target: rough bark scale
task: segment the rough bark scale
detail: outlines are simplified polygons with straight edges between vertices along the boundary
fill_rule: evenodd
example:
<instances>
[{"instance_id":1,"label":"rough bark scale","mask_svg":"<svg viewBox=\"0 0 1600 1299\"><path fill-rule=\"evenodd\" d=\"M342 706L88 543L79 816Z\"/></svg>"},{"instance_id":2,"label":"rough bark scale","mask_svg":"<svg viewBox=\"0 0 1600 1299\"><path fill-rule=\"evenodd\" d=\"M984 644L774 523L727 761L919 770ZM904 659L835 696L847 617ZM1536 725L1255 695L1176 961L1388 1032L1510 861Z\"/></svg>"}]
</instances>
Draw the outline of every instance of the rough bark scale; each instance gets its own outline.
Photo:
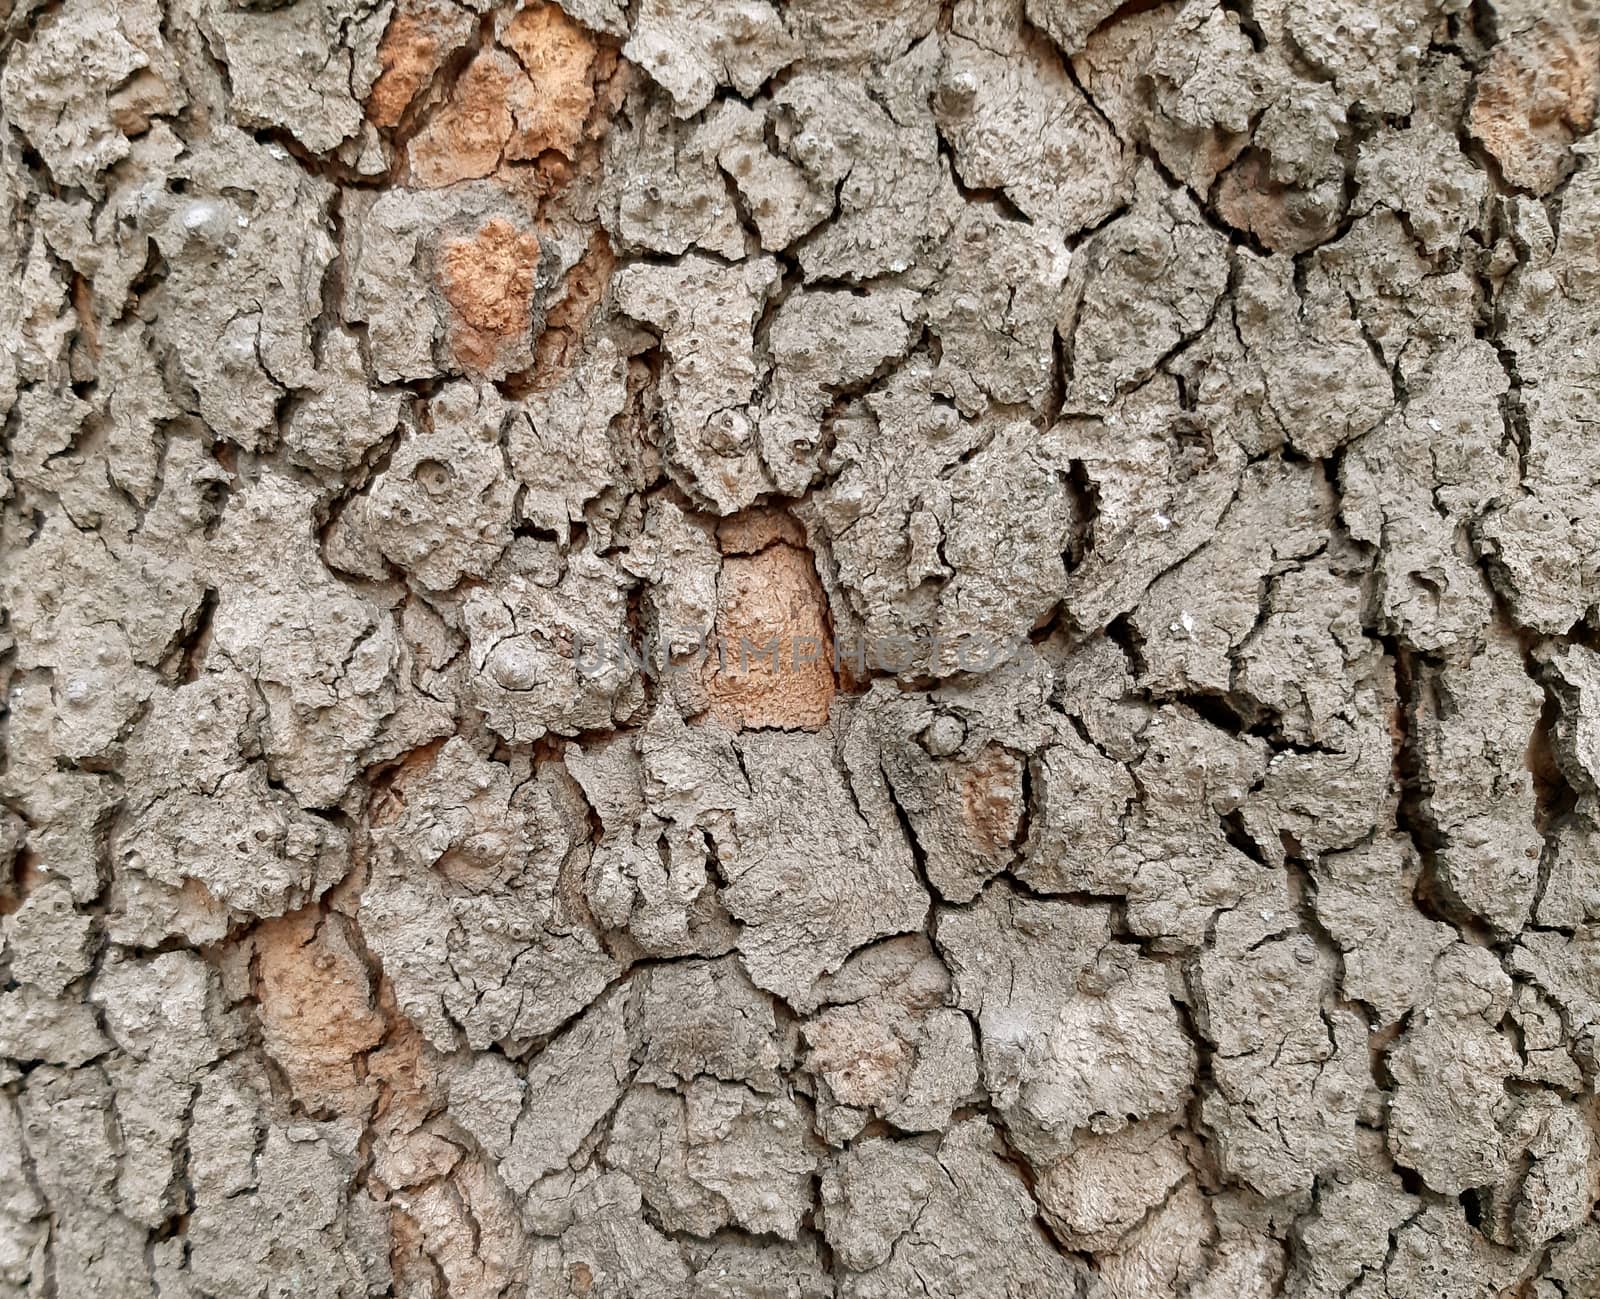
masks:
<instances>
[{"instance_id":1,"label":"rough bark scale","mask_svg":"<svg viewBox=\"0 0 1600 1299\"><path fill-rule=\"evenodd\" d=\"M1600 218L1596 23L1579 0L560 0L3 0L0 274L5 732L0 821L0 1295L462 1299L1265 1299L1591 1299L1600 1294Z\"/></svg>"}]
</instances>

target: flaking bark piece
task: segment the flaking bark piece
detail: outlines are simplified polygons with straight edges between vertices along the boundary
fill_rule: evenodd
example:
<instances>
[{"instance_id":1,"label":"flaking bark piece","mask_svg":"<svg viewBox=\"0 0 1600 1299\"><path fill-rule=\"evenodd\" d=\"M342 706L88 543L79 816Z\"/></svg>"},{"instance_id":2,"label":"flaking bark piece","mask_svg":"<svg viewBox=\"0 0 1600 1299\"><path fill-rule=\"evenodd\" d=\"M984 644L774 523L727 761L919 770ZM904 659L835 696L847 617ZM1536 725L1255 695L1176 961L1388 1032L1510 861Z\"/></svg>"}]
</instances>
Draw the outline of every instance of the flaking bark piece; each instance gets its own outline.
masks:
<instances>
[{"instance_id":1,"label":"flaking bark piece","mask_svg":"<svg viewBox=\"0 0 1600 1299\"><path fill-rule=\"evenodd\" d=\"M773 487L760 459L753 418L746 408L755 392L757 377L753 334L764 304L779 280L777 264L765 257L727 267L697 253L668 266L641 264L619 272L615 284L618 304L626 313L659 329L667 359L662 388L666 420L668 467L686 491L710 504L720 514L730 514L749 505Z\"/></svg>"},{"instance_id":2,"label":"flaking bark piece","mask_svg":"<svg viewBox=\"0 0 1600 1299\"><path fill-rule=\"evenodd\" d=\"M562 559L552 546L518 537L485 582L467 591L460 612L469 643L469 694L484 711L490 727L510 741L528 744L551 732L568 736L586 730L605 730L630 716L641 701L642 681L634 666L631 632L627 622L627 593L633 583L609 560L583 550Z\"/></svg>"},{"instance_id":3,"label":"flaking bark piece","mask_svg":"<svg viewBox=\"0 0 1600 1299\"><path fill-rule=\"evenodd\" d=\"M323 562L316 535L319 504L312 490L286 472L266 471L233 501L211 550L217 600L210 627L209 656L217 671L233 670L251 679L268 712L259 742L276 775L307 808L335 806L356 778L365 752L398 702L403 651L392 610L336 577Z\"/></svg>"},{"instance_id":4,"label":"flaking bark piece","mask_svg":"<svg viewBox=\"0 0 1600 1299\"><path fill-rule=\"evenodd\" d=\"M384 561L401 569L426 591L448 591L467 577L483 577L510 543L515 486L508 478L500 440L508 416L506 405L490 386L460 382L449 385L415 411L381 471L362 495L351 501L341 513L330 544L350 555L365 547L376 553L366 576L385 577Z\"/></svg>"},{"instance_id":5,"label":"flaking bark piece","mask_svg":"<svg viewBox=\"0 0 1600 1299\"><path fill-rule=\"evenodd\" d=\"M976 412L987 399L1042 410L1051 398L1055 359L1053 338L1071 260L1062 241L1051 231L1006 218L990 206L970 203L963 209L950 234L951 255L927 300L928 330L941 344L940 383L947 384L964 412Z\"/></svg>"},{"instance_id":6,"label":"flaking bark piece","mask_svg":"<svg viewBox=\"0 0 1600 1299\"><path fill-rule=\"evenodd\" d=\"M670 94L679 117L692 117L708 105L721 86L731 86L746 100L802 52L786 30L781 13L765 0L733 6L720 5L711 0L645 0L633 20L631 34L622 51L623 56L642 68Z\"/></svg>"},{"instance_id":7,"label":"flaking bark piece","mask_svg":"<svg viewBox=\"0 0 1600 1299\"><path fill-rule=\"evenodd\" d=\"M555 533L562 546L569 543L574 525L591 517L592 509L606 498L637 492L649 484L644 468L629 455L626 424L633 384L628 359L610 336L599 336L586 345L564 377L549 391L530 395L519 407L513 406L506 437L506 454L515 477L525 488L517 505L520 518L538 528ZM652 586L669 579L664 573Z\"/></svg>"},{"instance_id":8,"label":"flaking bark piece","mask_svg":"<svg viewBox=\"0 0 1600 1299\"><path fill-rule=\"evenodd\" d=\"M820 476L829 416L838 405L837 393L863 385L911 350L924 310L915 292L903 287L878 287L862 293L830 286L816 289L801 288L789 294L775 312L767 336L769 371L760 405L758 437L762 460L779 493L800 496Z\"/></svg>"},{"instance_id":9,"label":"flaking bark piece","mask_svg":"<svg viewBox=\"0 0 1600 1299\"><path fill-rule=\"evenodd\" d=\"M890 114L857 79L838 73L804 69L785 81L772 95L767 122L782 154L801 169L813 189L833 199L834 217L803 242L796 253L807 280L835 279L858 283L880 275L905 272L942 245L959 208L959 199L941 156L933 118L924 109L900 119ZM918 68L908 67L905 74L915 76Z\"/></svg>"},{"instance_id":10,"label":"flaking bark piece","mask_svg":"<svg viewBox=\"0 0 1600 1299\"><path fill-rule=\"evenodd\" d=\"M820 1132L835 1145L846 1143L873 1117L882 1116L901 1132L944 1131L955 1109L978 1091L978 1062L971 1022L961 1011L947 1006L950 975L924 936L894 938L863 950L821 983L822 1009L800 1027L807 1050L802 1061L817 1082L817 1116Z\"/></svg>"},{"instance_id":11,"label":"flaking bark piece","mask_svg":"<svg viewBox=\"0 0 1600 1299\"><path fill-rule=\"evenodd\" d=\"M276 128L286 130L314 153L327 153L360 131L364 115L352 92L355 69L353 50L346 44L344 27L330 6L299 0L287 6L268 10L237 9L214 3L204 20L220 61L227 67L235 122L247 128Z\"/></svg>"},{"instance_id":12,"label":"flaking bark piece","mask_svg":"<svg viewBox=\"0 0 1600 1299\"><path fill-rule=\"evenodd\" d=\"M995 1133L984 1119L960 1121L936 1143L873 1138L857 1143L824 1171L822 1179L823 1233L842 1268L839 1293L849 1299L889 1299L910 1292L922 1292L932 1299L997 1299L1017 1293L1067 1294L1080 1285L1079 1265L1058 1253L1034 1226L1035 1206L1017 1172L994 1151Z\"/></svg>"},{"instance_id":13,"label":"flaking bark piece","mask_svg":"<svg viewBox=\"0 0 1600 1299\"><path fill-rule=\"evenodd\" d=\"M1021 0L963 0L954 11L935 103L940 129L954 151L956 170L968 189L1001 189L1027 218L1066 237L1097 224L1128 199L1132 166L1121 141L1073 83L1056 53L1025 28Z\"/></svg>"},{"instance_id":14,"label":"flaking bark piece","mask_svg":"<svg viewBox=\"0 0 1600 1299\"><path fill-rule=\"evenodd\" d=\"M1058 429L1043 436L1027 420L990 411L970 422L935 395L931 367L920 356L837 426L832 481L797 511L824 560L823 578L831 587L834 634L853 663L908 676L988 672L1007 660L1060 599L1067 552L1078 514L1065 478L1068 449Z\"/></svg>"},{"instance_id":15,"label":"flaking bark piece","mask_svg":"<svg viewBox=\"0 0 1600 1299\"><path fill-rule=\"evenodd\" d=\"M1521 647L1507 629L1490 628L1484 650L1465 665L1445 667L1420 702L1415 727L1418 756L1428 791L1424 806L1439 840L1434 865L1450 899L1487 922L1498 933L1511 937L1522 930L1535 897L1544 842L1537 824L1536 794L1527 756L1545 701L1545 691L1526 674Z\"/></svg>"},{"instance_id":16,"label":"flaking bark piece","mask_svg":"<svg viewBox=\"0 0 1600 1299\"><path fill-rule=\"evenodd\" d=\"M87 0L78 0L48 13L27 40L18 41L0 82L4 92L6 119L30 141L61 186L80 186L96 195L102 190L101 175L132 151L128 137L146 130L151 116L175 113L186 102L176 66L161 33L161 10L154 0L131 0L110 10Z\"/></svg>"},{"instance_id":17,"label":"flaking bark piece","mask_svg":"<svg viewBox=\"0 0 1600 1299\"><path fill-rule=\"evenodd\" d=\"M902 694L879 684L871 689L861 716L875 732L884 774L917 842L929 881L944 899L959 903L970 902L990 879L1016 860L1026 812L1023 755L1007 745L1006 727L993 727L981 701L953 692L940 708L928 697Z\"/></svg>"},{"instance_id":18,"label":"flaking bark piece","mask_svg":"<svg viewBox=\"0 0 1600 1299\"><path fill-rule=\"evenodd\" d=\"M1342 1166L1353 1157L1357 1120L1369 1081L1365 1022L1357 1014L1329 1006L1331 975L1328 960L1309 935L1297 931L1286 890L1265 888L1219 922L1216 947L1202 955L1191 973L1197 1028L1212 1042L1211 1082L1205 1089L1201 1113L1216 1136L1214 1148L1222 1169L1267 1196L1308 1196L1318 1175ZM1271 1086L1261 1086L1270 1068ZM1262 929L1271 937L1257 940Z\"/></svg>"},{"instance_id":19,"label":"flaking bark piece","mask_svg":"<svg viewBox=\"0 0 1600 1299\"><path fill-rule=\"evenodd\" d=\"M1094 526L1087 549L1066 580L1064 608L1074 624L1088 631L1101 629L1136 605L1151 582L1213 535L1218 520L1236 495L1246 457L1218 412L1206 408L1185 412L1179 403L1176 382L1160 376L1103 412L1066 415L1051 433L1058 457L1079 463L1098 500Z\"/></svg>"},{"instance_id":20,"label":"flaking bark piece","mask_svg":"<svg viewBox=\"0 0 1600 1299\"><path fill-rule=\"evenodd\" d=\"M759 141L760 119L745 105L726 103L707 116L687 123L673 117L668 107L657 99L637 102L627 128L614 131L607 141L608 166L600 188L600 217L618 250L680 255L694 248L736 262L744 257L748 240L730 187L734 178L719 165L720 154L737 130L729 118L742 113L750 118L744 134ZM818 195L808 229L827 214L827 207Z\"/></svg>"},{"instance_id":21,"label":"flaking bark piece","mask_svg":"<svg viewBox=\"0 0 1600 1299\"><path fill-rule=\"evenodd\" d=\"M1048 894L1085 893L1126 897L1128 928L1170 951L1202 947L1219 912L1233 907L1258 883L1259 866L1228 838L1223 820L1249 805L1251 792L1271 769L1264 745L1219 731L1187 708L1167 705L1150 712L1139 735L1140 757L1126 768L1070 731L1061 734L1033 765L1037 803L1030 824L1030 838L1016 875L1032 889Z\"/></svg>"},{"instance_id":22,"label":"flaking bark piece","mask_svg":"<svg viewBox=\"0 0 1600 1299\"><path fill-rule=\"evenodd\" d=\"M1070 1151L1079 1130L1112 1133L1139 1119L1172 1112L1185 1104L1198 1058L1170 994L1167 975L1162 966L1111 940L1109 906L1031 900L1002 881L991 885L970 909L940 911L934 941L950 966L956 1004L974 1017L981 1045L982 1077L1015 1145L1041 1171Z\"/></svg>"},{"instance_id":23,"label":"flaking bark piece","mask_svg":"<svg viewBox=\"0 0 1600 1299\"><path fill-rule=\"evenodd\" d=\"M1521 489L1490 510L1480 529L1497 588L1505 594L1517 622L1543 635L1563 635L1594 612L1600 593L1600 460L1592 434L1591 394L1600 375L1600 349L1594 344L1594 285L1600 269L1594 238L1600 226L1600 169L1591 157L1570 179L1563 194L1558 235L1551 227L1541 204L1517 201L1517 243L1526 248L1499 293L1503 345L1515 355L1527 441L1522 460Z\"/></svg>"},{"instance_id":24,"label":"flaking bark piece","mask_svg":"<svg viewBox=\"0 0 1600 1299\"><path fill-rule=\"evenodd\" d=\"M1313 869L1316 882L1314 904L1318 921L1343 951L1343 995L1373 1008L1381 1028L1395 1023L1427 997L1436 958L1456 940L1450 927L1423 915L1413 900L1422 869L1409 840L1398 835L1359 847L1322 856Z\"/></svg>"},{"instance_id":25,"label":"flaking bark piece","mask_svg":"<svg viewBox=\"0 0 1600 1299\"><path fill-rule=\"evenodd\" d=\"M163 896L181 898L192 885L228 916L278 916L315 900L348 871L349 836L341 827L307 813L282 788L273 788L259 748L265 718L253 684L239 673L209 673L195 682L161 696L129 741L128 756L146 775L127 800L116 865L123 890L116 923L121 929L165 935L166 923L157 899L142 897L137 881L145 879ZM205 910L198 930L183 922L180 902L178 932L191 934L191 941L210 941Z\"/></svg>"},{"instance_id":26,"label":"flaking bark piece","mask_svg":"<svg viewBox=\"0 0 1600 1299\"><path fill-rule=\"evenodd\" d=\"M638 1080L665 1089L681 1090L698 1077L740 1084L765 1095L784 1091L782 1068L791 1062L785 1035L781 1033L771 998L753 985L736 957L728 956L713 960L661 964L646 969L637 976L637 995L632 1007L643 1048Z\"/></svg>"},{"instance_id":27,"label":"flaking bark piece","mask_svg":"<svg viewBox=\"0 0 1600 1299\"><path fill-rule=\"evenodd\" d=\"M63 879L46 880L31 891L14 912L0 921L4 957L9 963L10 978L18 983L32 984L50 995L58 995L89 970L94 923L92 918L74 908L70 884Z\"/></svg>"},{"instance_id":28,"label":"flaking bark piece","mask_svg":"<svg viewBox=\"0 0 1600 1299\"><path fill-rule=\"evenodd\" d=\"M641 1192L666 1229L710 1237L727 1225L792 1241L812 1203L811 1178L818 1164L819 1144L810 1132L809 1117L795 1100L785 1095L762 1095L740 1086L701 1077L689 1083L681 1095L646 1086L635 1086L622 1102L613 1121L608 1147L608 1161L637 1179Z\"/></svg>"},{"instance_id":29,"label":"flaking bark piece","mask_svg":"<svg viewBox=\"0 0 1600 1299\"><path fill-rule=\"evenodd\" d=\"M1518 1154L1513 1117L1517 1102L1504 1083L1518 1069L1517 1053L1498 1027L1509 1005L1512 988L1508 974L1483 950L1460 945L1446 952L1437 963L1436 990L1427 1013L1413 1021L1389 1055L1389 1065L1396 1084L1389 1115L1388 1142L1397 1163L1415 1169L1430 1188L1452 1194L1498 1181Z\"/></svg>"},{"instance_id":30,"label":"flaking bark piece","mask_svg":"<svg viewBox=\"0 0 1600 1299\"><path fill-rule=\"evenodd\" d=\"M374 826L369 875L361 906L362 932L394 985L399 1010L440 1050L453 1049L462 1033L476 1051L496 1041L525 1042L553 1032L595 999L619 970L586 922L569 856L581 843L581 800L556 771L520 785L506 767L480 758L457 736L433 754L423 753L396 779L401 803Z\"/></svg>"},{"instance_id":31,"label":"flaking bark piece","mask_svg":"<svg viewBox=\"0 0 1600 1299\"><path fill-rule=\"evenodd\" d=\"M197 412L211 430L248 451L263 449L273 440L278 407L287 391L311 383L315 374L314 323L322 312L321 276L338 251L328 233L335 191L329 182L307 175L280 145L259 143L243 131L220 125L169 168L168 188L140 205L136 222L169 267L155 299L161 304L154 333L168 348L181 383L182 405Z\"/></svg>"},{"instance_id":32,"label":"flaking bark piece","mask_svg":"<svg viewBox=\"0 0 1600 1299\"><path fill-rule=\"evenodd\" d=\"M1145 382L1161 360L1202 333L1228 284L1232 257L1226 241L1205 223L1197 206L1183 191L1170 189L1148 163L1138 170L1132 207L1093 235L1074 258L1058 329L1070 365L1067 402L1087 410L1109 403L1118 393Z\"/></svg>"},{"instance_id":33,"label":"flaking bark piece","mask_svg":"<svg viewBox=\"0 0 1600 1299\"><path fill-rule=\"evenodd\" d=\"M753 981L803 1012L817 1005L816 978L840 966L851 951L879 937L920 928L927 911L927 894L916 876L912 855L876 768L855 757L847 720L839 719L821 733L746 732L734 741L749 787L734 812L729 839L718 845L723 905L744 925L737 944ZM842 762L835 744L843 744Z\"/></svg>"}]
</instances>

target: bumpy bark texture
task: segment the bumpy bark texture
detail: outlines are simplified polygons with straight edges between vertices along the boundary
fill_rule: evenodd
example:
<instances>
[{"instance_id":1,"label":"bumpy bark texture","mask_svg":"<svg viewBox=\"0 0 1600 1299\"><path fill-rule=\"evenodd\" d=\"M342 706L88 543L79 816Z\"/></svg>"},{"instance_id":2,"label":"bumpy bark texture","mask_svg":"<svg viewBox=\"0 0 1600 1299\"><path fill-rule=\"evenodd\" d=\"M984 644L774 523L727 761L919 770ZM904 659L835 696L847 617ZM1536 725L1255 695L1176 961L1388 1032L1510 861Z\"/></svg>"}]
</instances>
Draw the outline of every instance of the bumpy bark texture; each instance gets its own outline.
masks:
<instances>
[{"instance_id":1,"label":"bumpy bark texture","mask_svg":"<svg viewBox=\"0 0 1600 1299\"><path fill-rule=\"evenodd\" d=\"M1597 1299L1600 1288L1600 429L1600 21L1582 0L0 0L0 368L4 735L0 801L0 1298L351 1299Z\"/></svg>"}]
</instances>

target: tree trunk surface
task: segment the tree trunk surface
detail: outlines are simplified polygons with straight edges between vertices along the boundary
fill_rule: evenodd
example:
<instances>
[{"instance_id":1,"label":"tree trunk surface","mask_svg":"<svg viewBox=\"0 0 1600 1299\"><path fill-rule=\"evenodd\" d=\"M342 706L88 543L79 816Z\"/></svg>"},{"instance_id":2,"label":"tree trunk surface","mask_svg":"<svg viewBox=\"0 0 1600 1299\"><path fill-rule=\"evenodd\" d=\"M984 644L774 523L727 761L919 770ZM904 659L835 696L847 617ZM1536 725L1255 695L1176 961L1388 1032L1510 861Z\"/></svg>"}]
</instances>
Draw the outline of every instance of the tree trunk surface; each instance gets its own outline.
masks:
<instances>
[{"instance_id":1,"label":"tree trunk surface","mask_svg":"<svg viewBox=\"0 0 1600 1299\"><path fill-rule=\"evenodd\" d=\"M1600 333L1600 19L1583 0L0 0L0 601L0 1299L1598 1299L1600 1293Z\"/></svg>"}]
</instances>

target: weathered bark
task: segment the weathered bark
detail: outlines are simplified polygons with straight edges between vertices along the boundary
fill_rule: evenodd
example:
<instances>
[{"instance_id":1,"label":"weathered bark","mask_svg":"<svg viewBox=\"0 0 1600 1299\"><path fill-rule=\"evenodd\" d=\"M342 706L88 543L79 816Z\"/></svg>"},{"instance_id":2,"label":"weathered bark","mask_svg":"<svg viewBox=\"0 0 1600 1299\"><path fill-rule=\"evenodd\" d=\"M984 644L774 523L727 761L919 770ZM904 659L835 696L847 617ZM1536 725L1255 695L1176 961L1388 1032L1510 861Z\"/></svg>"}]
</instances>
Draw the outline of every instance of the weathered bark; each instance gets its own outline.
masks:
<instances>
[{"instance_id":1,"label":"weathered bark","mask_svg":"<svg viewBox=\"0 0 1600 1299\"><path fill-rule=\"evenodd\" d=\"M644 1299L1448 1299L1600 1297L1600 163L1594 141L1600 36L1586 0L322 0L2 0L0 187L4 752L0 800L0 1295Z\"/></svg>"}]
</instances>

